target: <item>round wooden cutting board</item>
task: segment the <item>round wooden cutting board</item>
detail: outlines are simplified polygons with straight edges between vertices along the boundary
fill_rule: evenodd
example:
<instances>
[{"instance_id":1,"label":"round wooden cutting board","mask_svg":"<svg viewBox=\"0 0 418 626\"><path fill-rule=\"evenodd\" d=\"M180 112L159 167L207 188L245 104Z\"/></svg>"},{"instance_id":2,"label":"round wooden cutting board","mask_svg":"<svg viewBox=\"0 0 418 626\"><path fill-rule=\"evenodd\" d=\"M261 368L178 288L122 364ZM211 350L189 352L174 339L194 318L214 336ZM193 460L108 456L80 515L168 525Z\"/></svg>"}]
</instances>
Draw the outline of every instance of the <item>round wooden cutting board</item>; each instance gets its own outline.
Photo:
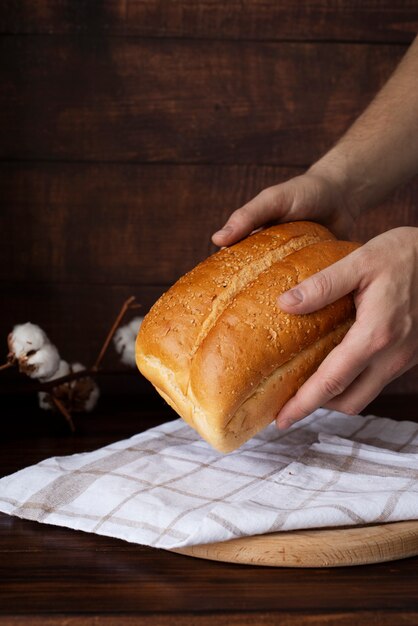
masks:
<instances>
[{"instance_id":1,"label":"round wooden cutting board","mask_svg":"<svg viewBox=\"0 0 418 626\"><path fill-rule=\"evenodd\" d=\"M366 564L395 560L418 555L418 520L391 523L387 524L326 529L292 531L235 539L220 543L204 544L172 550L174 552L194 557L227 562L264 566L287 567L333 567Z\"/></svg>"}]
</instances>

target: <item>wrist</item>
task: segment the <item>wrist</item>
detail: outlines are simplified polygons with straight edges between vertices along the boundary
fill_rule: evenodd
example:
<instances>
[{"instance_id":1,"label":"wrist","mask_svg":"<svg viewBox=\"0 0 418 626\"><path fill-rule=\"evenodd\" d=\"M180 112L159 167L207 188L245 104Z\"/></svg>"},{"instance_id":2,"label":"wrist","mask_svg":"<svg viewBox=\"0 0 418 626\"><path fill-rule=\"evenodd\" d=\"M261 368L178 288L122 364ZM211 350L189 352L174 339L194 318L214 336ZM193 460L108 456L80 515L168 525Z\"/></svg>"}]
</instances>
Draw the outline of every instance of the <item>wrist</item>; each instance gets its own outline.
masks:
<instances>
[{"instance_id":1,"label":"wrist","mask_svg":"<svg viewBox=\"0 0 418 626\"><path fill-rule=\"evenodd\" d=\"M343 154L339 154L335 149L333 149L317 161L308 169L307 174L323 180L328 185L332 187L334 191L334 196L338 199L339 205L339 209L344 209L353 221L358 217L358 216L368 205L365 198L364 187L364 178L362 181L358 174L353 172L348 161Z\"/></svg>"},{"instance_id":2,"label":"wrist","mask_svg":"<svg viewBox=\"0 0 418 626\"><path fill-rule=\"evenodd\" d=\"M346 152L337 145L310 167L309 172L325 177L338 189L344 203L344 207L350 214L354 220L366 209L374 204L373 193L374 184L367 172L365 164L357 157L354 164Z\"/></svg>"}]
</instances>

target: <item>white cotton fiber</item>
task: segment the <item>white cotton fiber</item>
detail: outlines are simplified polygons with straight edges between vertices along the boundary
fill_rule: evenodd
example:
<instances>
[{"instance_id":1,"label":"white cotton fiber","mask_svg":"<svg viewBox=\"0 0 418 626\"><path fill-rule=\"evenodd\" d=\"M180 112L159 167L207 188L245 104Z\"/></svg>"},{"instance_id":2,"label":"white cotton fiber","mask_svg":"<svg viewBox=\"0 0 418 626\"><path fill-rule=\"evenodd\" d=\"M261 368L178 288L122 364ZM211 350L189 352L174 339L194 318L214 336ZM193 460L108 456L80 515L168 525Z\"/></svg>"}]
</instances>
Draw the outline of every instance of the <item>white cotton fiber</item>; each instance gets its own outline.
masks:
<instances>
[{"instance_id":1,"label":"white cotton fiber","mask_svg":"<svg viewBox=\"0 0 418 626\"><path fill-rule=\"evenodd\" d=\"M137 335L144 317L135 317L126 325L119 328L115 334L113 340L116 351L120 354L121 362L134 368L136 364L135 357L135 343Z\"/></svg>"},{"instance_id":2,"label":"white cotton fiber","mask_svg":"<svg viewBox=\"0 0 418 626\"><path fill-rule=\"evenodd\" d=\"M85 411L90 412L96 405L100 395L100 391L98 386L94 383L94 385L90 393L85 402Z\"/></svg>"},{"instance_id":3,"label":"white cotton fiber","mask_svg":"<svg viewBox=\"0 0 418 626\"><path fill-rule=\"evenodd\" d=\"M61 359L59 363L58 367L54 374L44 381L48 381L60 378L67 376L71 373L70 370L70 365L66 361Z\"/></svg>"},{"instance_id":4,"label":"white cotton fiber","mask_svg":"<svg viewBox=\"0 0 418 626\"><path fill-rule=\"evenodd\" d=\"M56 372L60 364L60 357L57 349L52 343L47 343L37 350L33 355L29 355L26 360L26 367L25 367L27 375L32 378L39 378L45 380L50 379Z\"/></svg>"},{"instance_id":5,"label":"white cotton fiber","mask_svg":"<svg viewBox=\"0 0 418 626\"><path fill-rule=\"evenodd\" d=\"M44 344L49 343L46 333L38 326L29 322L15 326L9 336L8 341L10 350L17 359L25 356L29 352L39 350Z\"/></svg>"}]
</instances>

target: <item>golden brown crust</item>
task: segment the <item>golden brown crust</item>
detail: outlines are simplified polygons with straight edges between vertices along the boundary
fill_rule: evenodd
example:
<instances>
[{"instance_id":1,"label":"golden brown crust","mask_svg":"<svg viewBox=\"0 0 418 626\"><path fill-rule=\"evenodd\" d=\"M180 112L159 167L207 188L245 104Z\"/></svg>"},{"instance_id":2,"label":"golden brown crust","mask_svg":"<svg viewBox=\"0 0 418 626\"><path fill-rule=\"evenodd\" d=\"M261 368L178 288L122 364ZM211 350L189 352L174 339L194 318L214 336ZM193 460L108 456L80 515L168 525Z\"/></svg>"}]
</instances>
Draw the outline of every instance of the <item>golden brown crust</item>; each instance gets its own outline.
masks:
<instances>
[{"instance_id":1,"label":"golden brown crust","mask_svg":"<svg viewBox=\"0 0 418 626\"><path fill-rule=\"evenodd\" d=\"M270 228L212 256L178 281L153 307L141 326L136 348L138 367L176 411L218 450L227 451L237 447L267 424L289 398L312 372L347 330L353 315L352 298L348 296L316 313L300 316L286 314L277 306L277 297L284 291L351 252L358 244L336 241L324 227L307 222L296 222ZM280 391L277 383L279 375L284 382Z\"/></svg>"},{"instance_id":2,"label":"golden brown crust","mask_svg":"<svg viewBox=\"0 0 418 626\"><path fill-rule=\"evenodd\" d=\"M203 409L227 421L262 379L305 348L330 332L353 314L352 298L347 296L319 311L308 315L291 315L280 310L276 301L279 295L313 273L322 269L354 249L354 244L338 241L327 241L305 247L261 273L256 279L242 290L226 308L200 346L191 363L190 389L198 403Z\"/></svg>"},{"instance_id":3,"label":"golden brown crust","mask_svg":"<svg viewBox=\"0 0 418 626\"><path fill-rule=\"evenodd\" d=\"M273 263L300 248L316 241L334 239L333 235L324 227L318 224L303 222L295 222L271 227L255 234L233 246L224 249L211 256L177 281L154 305L144 320L139 337L139 353L157 355L175 374L178 383L185 394L189 383L189 371L191 358L218 315L240 289L255 278L257 274Z\"/></svg>"},{"instance_id":4,"label":"golden brown crust","mask_svg":"<svg viewBox=\"0 0 418 626\"><path fill-rule=\"evenodd\" d=\"M239 447L258 432L270 424L287 401L296 393L299 388L315 371L326 356L342 339L352 324L352 320L348 320L299 353L292 359L276 369L266 378L261 381L254 393L245 400L224 427L218 440L212 435L213 441L212 445L220 451L229 452Z\"/></svg>"}]
</instances>

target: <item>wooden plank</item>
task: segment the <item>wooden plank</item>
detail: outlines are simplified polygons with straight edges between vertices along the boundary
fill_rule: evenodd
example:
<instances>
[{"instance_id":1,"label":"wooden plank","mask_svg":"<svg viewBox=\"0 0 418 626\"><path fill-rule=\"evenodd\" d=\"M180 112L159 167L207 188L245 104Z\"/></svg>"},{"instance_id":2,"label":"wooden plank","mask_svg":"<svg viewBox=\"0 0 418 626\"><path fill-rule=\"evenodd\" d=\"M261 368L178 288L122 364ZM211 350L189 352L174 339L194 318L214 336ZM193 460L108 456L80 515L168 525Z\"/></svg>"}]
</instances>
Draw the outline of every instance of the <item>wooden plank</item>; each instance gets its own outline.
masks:
<instances>
[{"instance_id":1,"label":"wooden plank","mask_svg":"<svg viewBox=\"0 0 418 626\"><path fill-rule=\"evenodd\" d=\"M51 456L66 456L81 452L92 451L159 425L178 418L176 414L155 391L143 392L138 375L132 374L138 382L135 390L127 394L121 388L116 392L109 392L107 382L108 376L96 377L102 394L95 408L90 414L82 413L72 414L76 432L71 433L64 419L60 414L40 409L35 392L9 394L0 392L3 419L0 476L5 476L37 463ZM71 534L61 532L59 539L61 553L86 548L95 550L95 535L84 534L83 542L75 546ZM104 551L129 551L130 545L109 537L100 543L100 549ZM39 552L39 535L27 535L23 551ZM0 555L6 553L11 546L11 539L5 534L0 515ZM398 395L397 402L401 401L402 405L409 406L410 402L405 396L400 400ZM55 551L57 547L52 544L43 546L43 550ZM13 550L19 552L19 545L12 542ZM19 521L15 519L15 531L19 530ZM18 446L19 454L15 454Z\"/></svg>"},{"instance_id":2,"label":"wooden plank","mask_svg":"<svg viewBox=\"0 0 418 626\"><path fill-rule=\"evenodd\" d=\"M129 312L126 321L137 315L144 314L160 295L165 287L143 286L136 284L116 285L62 284L4 283L1 286L3 302L8 304L2 307L0 320L1 364L5 361L7 350L6 340L8 334L15 324L30 321L41 326L56 345L62 358L71 362L80 361L86 365L92 365L106 335L122 304L130 295L134 295L143 306L142 310ZM114 348L110 347L105 363L106 367L124 369Z\"/></svg>"},{"instance_id":3,"label":"wooden plank","mask_svg":"<svg viewBox=\"0 0 418 626\"><path fill-rule=\"evenodd\" d=\"M6 416L2 423L2 438L0 476L8 475L30 465L35 464L53 454L58 456L69 455L82 451L90 451L136 434L141 431L178 418L176 414L154 390L149 389L145 391L137 374L133 372L130 378L136 382L131 385L130 393L125 393L125 387L120 387L110 391L108 386L109 375L96 377L102 393L94 412L90 414L74 414L73 418L76 426L76 432L71 434L64 419L61 416L39 409L35 393L8 393L2 390L4 373L0 378L0 387L2 414ZM417 394L409 394L380 395L363 411L364 415L370 414L392 418L398 421L407 420L418 422ZM95 547L94 535L84 535L83 541L75 545L72 540L71 533L63 533L59 539L61 552ZM101 538L101 550L129 551L130 546L116 539ZM26 539L24 547L17 543L14 550L39 552L38 537L30 534ZM0 554L6 552L10 540L1 531L0 521ZM56 546L45 544L43 550L54 551ZM51 436L55 438L51 449ZM8 375L8 380L13 384L12 378ZM15 454L18 445L19 455ZM5 445L6 440L12 445ZM23 519L20 524L25 525Z\"/></svg>"},{"instance_id":4,"label":"wooden plank","mask_svg":"<svg viewBox=\"0 0 418 626\"><path fill-rule=\"evenodd\" d=\"M395 45L313 44L152 40L28 36L22 37L2 36L0 40L1 67L0 122L2 129L0 159L14 159L187 162L248 163L306 166L329 148L365 106L389 75L405 51L405 47Z\"/></svg>"},{"instance_id":5,"label":"wooden plank","mask_svg":"<svg viewBox=\"0 0 418 626\"><path fill-rule=\"evenodd\" d=\"M0 229L3 234L0 277L4 302L0 317L1 335L4 339L14 323L30 320L42 325L57 344L65 358L90 363L94 357L111 320L124 300L133 293L143 303L145 312L166 287L214 249L209 242L209 235L231 211L262 188L294 175L298 170L269 167L243 166L176 166L117 164L15 164L2 164L0 171L5 203L0 218ZM353 235L355 239L365 240L389 228L406 224L418 226L417 202L418 186L417 180L399 192L385 204L362 217ZM390 385L389 392L416 391L416 369ZM112 385L122 388L122 382Z\"/></svg>"},{"instance_id":6,"label":"wooden plank","mask_svg":"<svg viewBox=\"0 0 418 626\"><path fill-rule=\"evenodd\" d=\"M157 287L136 285L43 284L27 283L1 283L2 299L8 305L2 307L0 318L0 334L2 355L0 364L5 361L7 352L6 340L8 334L15 324L30 321L40 325L57 346L63 359L73 362L77 361L89 366L93 363L112 322L125 299L133 294L144 305L140 312L145 313L161 294L165 288L161 286ZM417 366L387 386L385 393L417 393ZM117 379L103 381L108 391L126 390L127 392L135 389L136 381L125 381ZM125 368L119 362L119 357L111 346L104 365L113 369ZM128 316L127 320L140 313L136 311Z\"/></svg>"},{"instance_id":7,"label":"wooden plank","mask_svg":"<svg viewBox=\"0 0 418 626\"><path fill-rule=\"evenodd\" d=\"M68 0L23 0L17 2L3 1L0 7L0 32L15 33L76 33L133 36L276 40L336 40L409 42L418 30L418 12L415 0L401 0L395 3L388 0L366 0L362 3L349 0L313 0L301 2L290 0L230 0L226 3L215 0L184 0L172 2L162 2L158 0L90 0L86 2L76 2Z\"/></svg>"},{"instance_id":8,"label":"wooden plank","mask_svg":"<svg viewBox=\"0 0 418 626\"><path fill-rule=\"evenodd\" d=\"M255 619L257 626L315 626L371 626L391 626L395 623L399 626L416 626L418 619L418 612L389 611L353 611L347 610L347 612L309 614L296 612L290 613L278 612L236 613L228 612L223 614L217 613L201 615L186 613L180 613L165 615L159 613L109 616L99 613L76 616L67 614L50 617L44 616L0 617L0 626L97 626L98 622L102 626L183 626L188 623L194 626L253 626Z\"/></svg>"},{"instance_id":9,"label":"wooden plank","mask_svg":"<svg viewBox=\"0 0 418 626\"><path fill-rule=\"evenodd\" d=\"M248 166L176 166L117 164L12 163L0 165L0 177L4 206L0 215L0 230L6 234L1 249L0 279L8 281L157 284L171 284L215 249L210 240L210 235L221 226L230 212L269 184L294 175L294 169Z\"/></svg>"},{"instance_id":10,"label":"wooden plank","mask_svg":"<svg viewBox=\"0 0 418 626\"><path fill-rule=\"evenodd\" d=\"M261 566L306 568L307 567L340 567L391 561L418 555L418 520L344 528L314 529L272 533L220 542L190 546L183 548L173 549L173 552L199 558L232 563L240 563Z\"/></svg>"},{"instance_id":11,"label":"wooden plank","mask_svg":"<svg viewBox=\"0 0 418 626\"><path fill-rule=\"evenodd\" d=\"M0 255L0 281L14 281L28 283L75 283L151 285L169 285L216 249L210 242L210 235L223 224L229 214L264 188L294 176L303 170L268 166L166 165L52 163L2 163L0 167L0 184L2 189L3 207L0 213L0 230L4 235ZM352 235L355 240L364 241L383 231L401 225L418 225L418 179L399 191L384 204L361 217Z\"/></svg>"},{"instance_id":12,"label":"wooden plank","mask_svg":"<svg viewBox=\"0 0 418 626\"><path fill-rule=\"evenodd\" d=\"M251 626L255 623L259 626L317 626L374 626L416 626L418 619L418 612L388 611L353 611L347 610L346 612L309 614L296 612L290 613L278 612L249 612L245 613L235 612L204 614L179 613L166 615L158 613L124 615L120 613L115 616L97 613L86 615L55 615L51 617L46 615L0 616L0 626L98 626L163 626Z\"/></svg>"},{"instance_id":13,"label":"wooden plank","mask_svg":"<svg viewBox=\"0 0 418 626\"><path fill-rule=\"evenodd\" d=\"M200 614L231 611L269 611L317 614L322 612L382 609L388 612L416 611L417 595L417 559L409 559L401 562L371 565L367 567L330 569L255 568L247 565L225 564L194 559L132 544L127 551L102 549L103 537L96 536L94 541L84 543L85 533L11 519L1 514L0 527L10 536L9 551L0 564L2 583L0 594L2 614L15 614L18 605L20 614L45 614L64 613L76 615L94 613L98 606L103 613L139 614L159 612L166 614L188 611ZM22 550L29 535L37 535L39 553ZM62 534L71 534L74 550L61 549ZM44 550L46 544L56 547L54 551ZM392 585L395 572L398 585Z\"/></svg>"},{"instance_id":14,"label":"wooden plank","mask_svg":"<svg viewBox=\"0 0 418 626\"><path fill-rule=\"evenodd\" d=\"M106 615L118 622L119 618L155 616L155 623L166 626L177 616L176 626L191 623L203 626L215 626L216 618L231 618L230 624L269 624L295 624L351 626L357 624L384 625L417 623L410 619L418 611L418 559L352 568L330 569L305 569L259 568L193 559L104 537L0 515L0 580L0 614L5 625L10 614L19 618L37 616L52 620L68 615L70 625L83 616L98 616L95 625ZM79 433L65 438L61 434L28 436L24 430L6 437L4 430L0 443L0 476L7 472L11 464L25 466L30 462L58 454L72 454L91 450L148 428L150 415L132 407L129 411L103 403L100 409L87 418ZM152 426L161 415L156 406ZM406 402L400 398L398 407L401 411ZM409 402L416 409L416 398Z\"/></svg>"}]
</instances>

